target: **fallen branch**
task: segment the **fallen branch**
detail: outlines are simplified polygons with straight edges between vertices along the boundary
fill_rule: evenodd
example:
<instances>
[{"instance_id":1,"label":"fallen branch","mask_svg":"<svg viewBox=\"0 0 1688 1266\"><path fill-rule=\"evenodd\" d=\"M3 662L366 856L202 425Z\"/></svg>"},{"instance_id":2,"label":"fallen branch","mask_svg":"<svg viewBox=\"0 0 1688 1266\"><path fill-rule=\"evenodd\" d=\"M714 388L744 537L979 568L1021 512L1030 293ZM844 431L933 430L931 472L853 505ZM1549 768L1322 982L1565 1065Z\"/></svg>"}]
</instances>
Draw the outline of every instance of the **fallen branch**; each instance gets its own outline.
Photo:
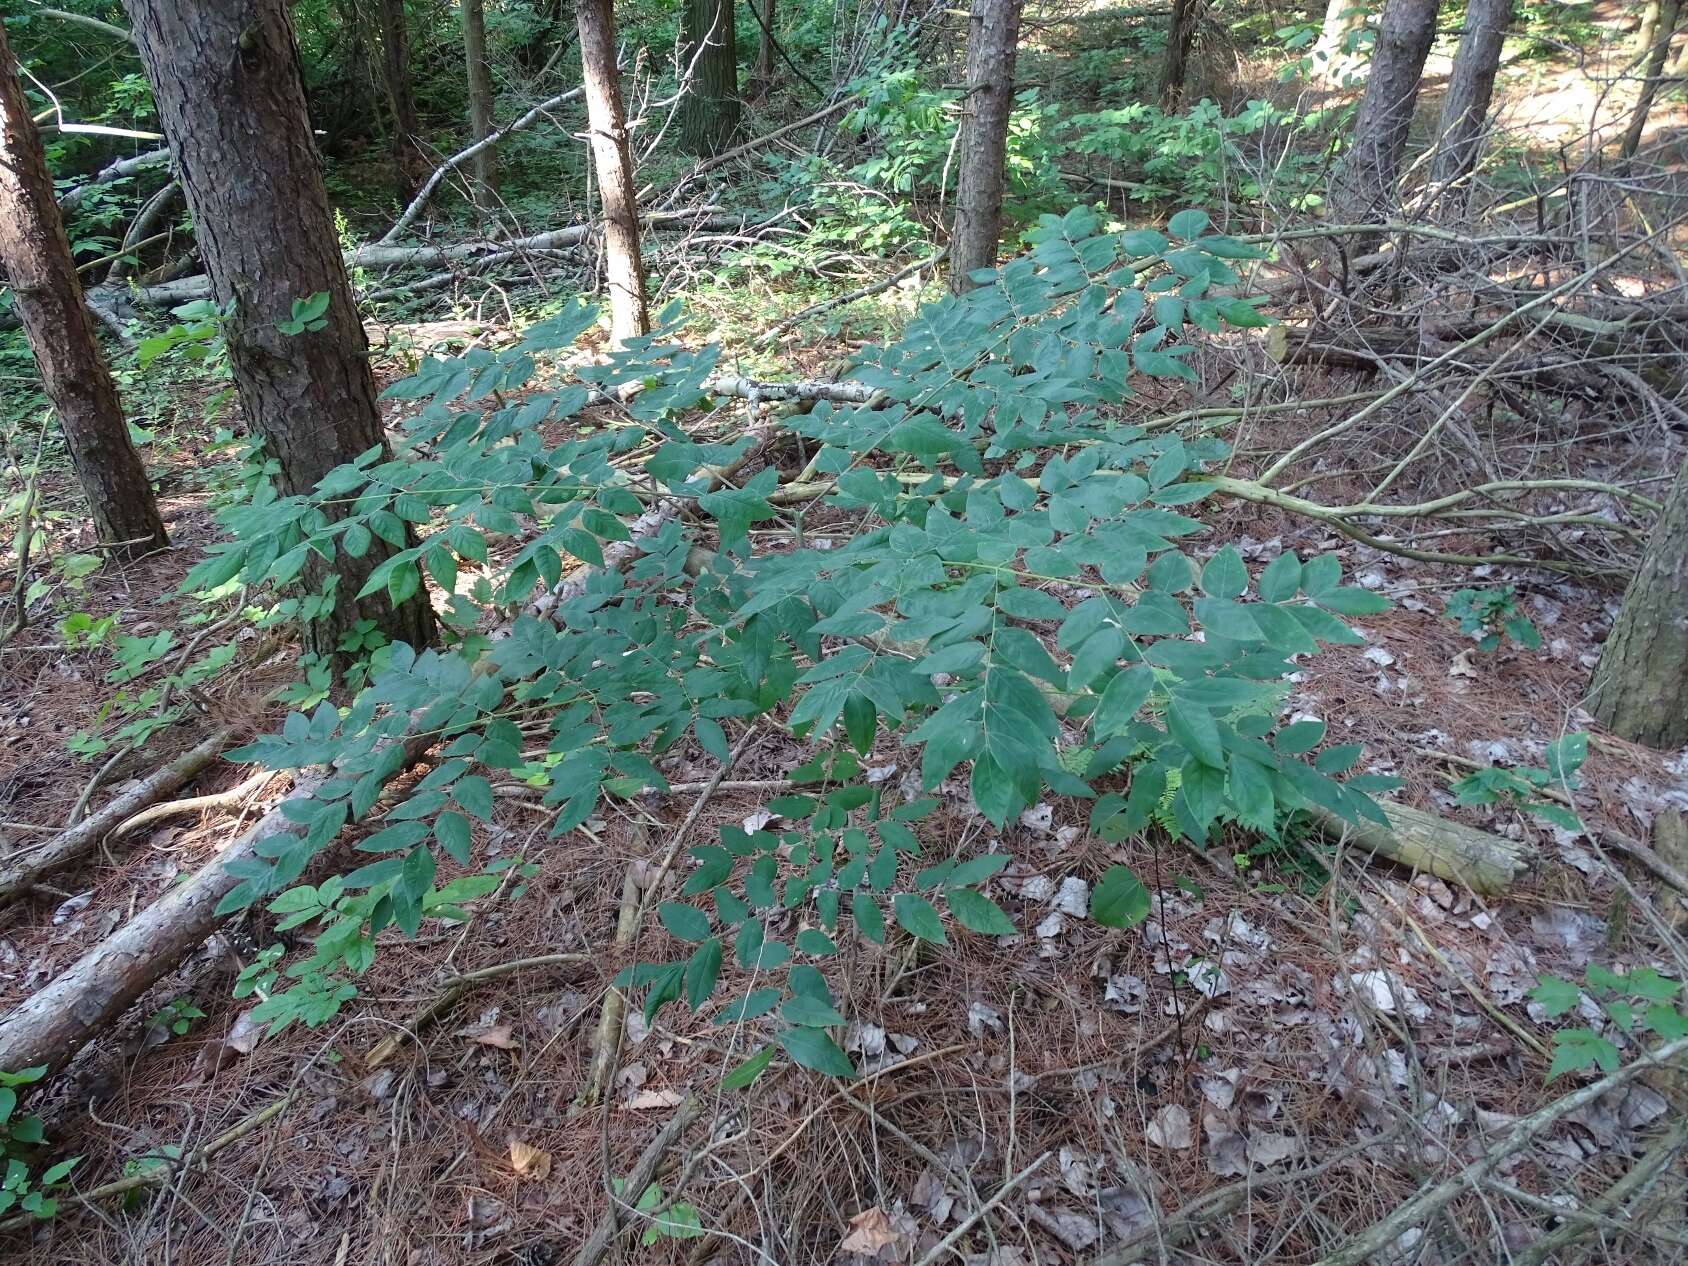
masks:
<instances>
[{"instance_id":1,"label":"fallen branch","mask_svg":"<svg viewBox=\"0 0 1688 1266\"><path fill-rule=\"evenodd\" d=\"M1531 865L1521 844L1398 803L1381 804L1390 824L1387 829L1373 822L1352 823L1321 807L1310 807L1309 814L1327 836L1337 841L1350 840L1360 849L1468 887L1484 895L1504 893Z\"/></svg>"},{"instance_id":2,"label":"fallen branch","mask_svg":"<svg viewBox=\"0 0 1688 1266\"><path fill-rule=\"evenodd\" d=\"M101 185L136 174L152 168L167 165L170 158L170 151L163 147L129 158L116 161L101 169L82 183L65 192L58 201L61 211L68 212L73 210L95 189Z\"/></svg>"},{"instance_id":3,"label":"fallen branch","mask_svg":"<svg viewBox=\"0 0 1688 1266\"><path fill-rule=\"evenodd\" d=\"M1605 1096L1645 1070L1666 1064L1688 1051L1688 1037L1678 1039L1626 1065L1611 1074L1558 1099L1519 1120L1503 1138L1476 1161L1440 1183L1425 1188L1334 1253L1321 1259L1317 1266L1359 1266L1380 1259L1406 1229L1429 1221L1460 1193L1479 1184L1542 1133L1570 1113Z\"/></svg>"},{"instance_id":4,"label":"fallen branch","mask_svg":"<svg viewBox=\"0 0 1688 1266\"><path fill-rule=\"evenodd\" d=\"M593 1051L587 1079L576 1101L578 1106L593 1105L607 1098L619 1053L625 1008L625 997L621 990L612 987L606 990L593 1044ZM637 859L629 866L624 877L612 950L617 961L624 957L633 943L638 924L640 905L635 869L641 859ZM646 837L642 821L635 826L635 844L642 845Z\"/></svg>"},{"instance_id":5,"label":"fallen branch","mask_svg":"<svg viewBox=\"0 0 1688 1266\"><path fill-rule=\"evenodd\" d=\"M906 267L879 281L810 305L777 322L762 335L759 341L764 346L772 343L784 331L829 310L845 306L890 289L907 278L941 264L948 256L950 247L946 246L930 256Z\"/></svg>"},{"instance_id":6,"label":"fallen branch","mask_svg":"<svg viewBox=\"0 0 1688 1266\"><path fill-rule=\"evenodd\" d=\"M696 1095L690 1095L684 1100L671 1118L645 1148L621 1186L621 1196L611 1194L609 1207L575 1257L573 1266L595 1266L619 1236L622 1225L618 1216L618 1205L623 1205L628 1213L635 1212L634 1206L654 1178L665 1156L675 1145L685 1130L702 1112L703 1103Z\"/></svg>"},{"instance_id":7,"label":"fallen branch","mask_svg":"<svg viewBox=\"0 0 1688 1266\"><path fill-rule=\"evenodd\" d=\"M0 865L0 905L17 898L46 876L73 863L92 850L109 833L131 828L131 819L187 784L217 757L229 740L229 730L221 729L106 804L98 812L41 843L17 850ZM0 1062L0 1068L12 1067Z\"/></svg>"},{"instance_id":8,"label":"fallen branch","mask_svg":"<svg viewBox=\"0 0 1688 1266\"><path fill-rule=\"evenodd\" d=\"M282 812L282 807L310 798L327 774L299 774L293 793L184 883L172 889L93 948L44 987L26 998L0 1022L0 1069L15 1070L45 1065L51 1072L62 1068L97 1034L118 1017L150 987L180 963L225 920L216 910L223 897L241 881L227 870L231 862L258 857L266 843L297 828Z\"/></svg>"},{"instance_id":9,"label":"fallen branch","mask_svg":"<svg viewBox=\"0 0 1688 1266\"><path fill-rule=\"evenodd\" d=\"M153 805L125 819L114 828L112 834L119 835L131 832L151 822L192 813L239 807L259 791L275 776L273 771L262 770L228 790Z\"/></svg>"},{"instance_id":10,"label":"fallen branch","mask_svg":"<svg viewBox=\"0 0 1688 1266\"><path fill-rule=\"evenodd\" d=\"M173 1162L163 1156L140 1162L133 1172L122 1178L82 1192L57 1197L59 1202L88 1206L99 1200L122 1195L151 1186L162 1184L179 1172L201 1165L223 1150L244 1139L286 1111L298 1101L302 1092L296 1089L288 1092L178 1161ZM39 1221L34 1214L21 1214L0 1222L0 1232L22 1229Z\"/></svg>"},{"instance_id":11,"label":"fallen branch","mask_svg":"<svg viewBox=\"0 0 1688 1266\"><path fill-rule=\"evenodd\" d=\"M418 218L439 185L452 171L482 152L495 146L512 134L522 130L553 109L582 96L583 89L578 86L540 102L515 120L454 154L433 171L395 222L379 240L376 245L385 245L393 242Z\"/></svg>"}]
</instances>

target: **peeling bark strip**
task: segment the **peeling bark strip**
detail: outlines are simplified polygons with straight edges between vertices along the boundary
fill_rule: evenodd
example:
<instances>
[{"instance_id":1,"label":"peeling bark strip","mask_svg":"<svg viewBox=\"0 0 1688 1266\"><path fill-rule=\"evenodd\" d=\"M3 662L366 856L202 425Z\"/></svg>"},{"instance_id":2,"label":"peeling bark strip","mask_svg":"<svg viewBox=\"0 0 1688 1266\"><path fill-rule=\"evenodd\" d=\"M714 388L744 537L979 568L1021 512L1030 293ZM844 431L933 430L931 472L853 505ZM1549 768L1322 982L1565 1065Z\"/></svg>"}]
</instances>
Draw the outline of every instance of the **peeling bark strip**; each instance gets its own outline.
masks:
<instances>
[{"instance_id":1,"label":"peeling bark strip","mask_svg":"<svg viewBox=\"0 0 1688 1266\"><path fill-rule=\"evenodd\" d=\"M308 493L329 470L385 443L363 328L354 306L308 124L295 43L283 0L125 0L217 301L228 309L225 331L231 368L246 417L281 466L277 485L284 496ZM335 607L329 617L306 625L307 649L332 657L343 635L366 618L390 638L421 649L433 639L433 615L422 589L395 606L384 592L357 599L367 576L396 549L377 539L360 559L340 553L330 568L313 550L303 574L307 589L317 592L336 572ZM323 329L288 336L278 326L291 317L293 303L322 292L330 296Z\"/></svg>"},{"instance_id":2,"label":"peeling bark strip","mask_svg":"<svg viewBox=\"0 0 1688 1266\"><path fill-rule=\"evenodd\" d=\"M58 415L71 461L88 501L99 539L128 557L166 546L167 538L142 461L131 442L116 386L101 354L83 297L60 211L53 198L53 184L4 33L0 29L0 269L7 277L47 395Z\"/></svg>"},{"instance_id":3,"label":"peeling bark strip","mask_svg":"<svg viewBox=\"0 0 1688 1266\"><path fill-rule=\"evenodd\" d=\"M957 295L973 287L970 273L996 265L1005 189L1006 136L1013 100L1013 80L1021 15L1021 0L973 0L967 53L966 88L958 164L959 173L950 250L950 288Z\"/></svg>"}]
</instances>

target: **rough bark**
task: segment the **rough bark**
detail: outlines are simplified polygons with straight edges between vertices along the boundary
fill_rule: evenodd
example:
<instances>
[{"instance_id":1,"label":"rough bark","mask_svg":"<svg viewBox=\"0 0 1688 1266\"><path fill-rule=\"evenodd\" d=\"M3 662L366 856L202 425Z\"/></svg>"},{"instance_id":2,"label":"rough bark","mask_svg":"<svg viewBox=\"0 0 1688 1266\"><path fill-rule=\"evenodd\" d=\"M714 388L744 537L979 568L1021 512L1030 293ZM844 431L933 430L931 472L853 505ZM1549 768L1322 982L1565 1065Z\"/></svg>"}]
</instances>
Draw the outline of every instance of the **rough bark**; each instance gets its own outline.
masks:
<instances>
[{"instance_id":1,"label":"rough bark","mask_svg":"<svg viewBox=\"0 0 1688 1266\"><path fill-rule=\"evenodd\" d=\"M1188 63L1196 29L1201 0L1173 0L1168 38L1167 59L1161 85L1160 97L1163 108L1169 112L1178 109L1184 94L1188 72Z\"/></svg>"},{"instance_id":2,"label":"rough bark","mask_svg":"<svg viewBox=\"0 0 1688 1266\"><path fill-rule=\"evenodd\" d=\"M1438 147L1432 166L1432 181L1447 187L1443 203L1463 210L1470 191L1462 179L1475 169L1485 132L1492 95L1510 15L1511 0L1470 0L1441 113Z\"/></svg>"},{"instance_id":3,"label":"rough bark","mask_svg":"<svg viewBox=\"0 0 1688 1266\"><path fill-rule=\"evenodd\" d=\"M739 127L741 107L737 81L736 38L733 0L683 0L680 71L687 80L680 105L679 140L684 151L705 157L715 155L730 144Z\"/></svg>"},{"instance_id":4,"label":"rough bark","mask_svg":"<svg viewBox=\"0 0 1688 1266\"><path fill-rule=\"evenodd\" d=\"M1415 110L1424 65L1435 34L1437 0L1386 0L1365 91L1356 120L1353 146L1337 178L1333 199L1338 214L1346 223L1382 219L1391 205Z\"/></svg>"},{"instance_id":5,"label":"rough bark","mask_svg":"<svg viewBox=\"0 0 1688 1266\"><path fill-rule=\"evenodd\" d=\"M619 80L612 0L579 0L577 11L583 82L587 101L590 137L602 208L606 284L609 292L612 341L618 345L648 331L647 302L640 249L639 224L632 161Z\"/></svg>"},{"instance_id":6,"label":"rough bark","mask_svg":"<svg viewBox=\"0 0 1688 1266\"><path fill-rule=\"evenodd\" d=\"M1328 0L1320 35L1313 49L1313 78L1326 87L1338 87L1355 68L1360 59L1349 48L1350 41L1364 27L1368 0Z\"/></svg>"},{"instance_id":7,"label":"rough bark","mask_svg":"<svg viewBox=\"0 0 1688 1266\"><path fill-rule=\"evenodd\" d=\"M760 28L755 77L762 92L770 91L773 83L775 48L773 30L775 19L776 0L760 0Z\"/></svg>"},{"instance_id":8,"label":"rough bark","mask_svg":"<svg viewBox=\"0 0 1688 1266\"><path fill-rule=\"evenodd\" d=\"M1656 34L1647 55L1644 72L1645 78L1627 130L1621 146L1621 156L1626 160L1633 158L1639 149L1653 103L1665 74L1671 40L1674 35L1680 9L1679 0L1662 0L1655 28Z\"/></svg>"},{"instance_id":9,"label":"rough bark","mask_svg":"<svg viewBox=\"0 0 1688 1266\"><path fill-rule=\"evenodd\" d=\"M420 124L411 77L408 29L403 0L378 0L382 62L381 67L391 120L390 146L394 165L395 190L401 204L408 202L431 167L422 148Z\"/></svg>"},{"instance_id":10,"label":"rough bark","mask_svg":"<svg viewBox=\"0 0 1688 1266\"><path fill-rule=\"evenodd\" d=\"M115 383L103 359L83 296L60 211L54 200L52 180L5 35L0 30L0 270L5 273L46 393L60 420L71 462L88 498L97 536L122 556L133 556L167 545L167 538L143 464L131 441Z\"/></svg>"},{"instance_id":11,"label":"rough bark","mask_svg":"<svg viewBox=\"0 0 1688 1266\"><path fill-rule=\"evenodd\" d=\"M462 0L461 9L466 65L471 143L483 140L494 132L494 93L490 63L487 53L483 0ZM495 203L497 184L495 150L489 146L480 151L470 160L476 206L485 211Z\"/></svg>"},{"instance_id":12,"label":"rough bark","mask_svg":"<svg viewBox=\"0 0 1688 1266\"><path fill-rule=\"evenodd\" d=\"M296 47L283 0L125 0L192 218L215 298L226 310L224 330L232 374L246 417L279 465L278 488L283 495L307 495L328 471L385 442L363 330L351 293L306 116ZM360 559L341 553L330 563L313 552L302 577L310 592L334 584L333 611L305 627L308 650L335 657L341 636L366 618L388 637L419 648L431 642L434 622L425 587L395 607L385 591L358 599L367 575L395 549L378 538ZM293 302L318 294L329 296L322 329L289 336L277 327L291 316Z\"/></svg>"},{"instance_id":13,"label":"rough bark","mask_svg":"<svg viewBox=\"0 0 1688 1266\"><path fill-rule=\"evenodd\" d=\"M1650 537L1638 571L1630 583L1612 631L1603 647L1590 690L1593 716L1621 737L1664 750L1688 744L1688 599L1688 463L1684 463Z\"/></svg>"},{"instance_id":14,"label":"rough bark","mask_svg":"<svg viewBox=\"0 0 1688 1266\"><path fill-rule=\"evenodd\" d=\"M1013 81L1021 13L1021 0L972 0L965 81L967 89L957 161L959 174L950 248L950 288L958 294L972 288L971 272L995 266L999 242L1005 189L1005 159L1008 124L1013 102Z\"/></svg>"}]
</instances>

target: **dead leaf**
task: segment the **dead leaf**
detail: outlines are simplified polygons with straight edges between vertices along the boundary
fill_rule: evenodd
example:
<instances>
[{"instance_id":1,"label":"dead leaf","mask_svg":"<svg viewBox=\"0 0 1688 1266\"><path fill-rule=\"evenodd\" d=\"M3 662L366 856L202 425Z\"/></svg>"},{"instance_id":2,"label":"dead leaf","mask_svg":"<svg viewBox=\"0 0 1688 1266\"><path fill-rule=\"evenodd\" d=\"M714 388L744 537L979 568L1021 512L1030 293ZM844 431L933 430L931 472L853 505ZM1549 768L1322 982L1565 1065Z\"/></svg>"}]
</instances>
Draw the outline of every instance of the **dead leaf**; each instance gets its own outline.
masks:
<instances>
[{"instance_id":1,"label":"dead leaf","mask_svg":"<svg viewBox=\"0 0 1688 1266\"><path fill-rule=\"evenodd\" d=\"M474 1041L479 1044L503 1050L511 1051L519 1049L519 1043L514 1039L512 1026L505 1024L494 1026L472 1035Z\"/></svg>"},{"instance_id":2,"label":"dead leaf","mask_svg":"<svg viewBox=\"0 0 1688 1266\"><path fill-rule=\"evenodd\" d=\"M1479 675L1473 663L1474 650L1470 647L1460 652L1450 664L1448 671L1448 677L1477 678Z\"/></svg>"},{"instance_id":3,"label":"dead leaf","mask_svg":"<svg viewBox=\"0 0 1688 1266\"><path fill-rule=\"evenodd\" d=\"M516 1138L511 1138L509 1142L509 1150L512 1169L518 1177L539 1181L545 1179L550 1172L552 1160L550 1153L532 1146Z\"/></svg>"},{"instance_id":4,"label":"dead leaf","mask_svg":"<svg viewBox=\"0 0 1688 1266\"><path fill-rule=\"evenodd\" d=\"M1189 1111L1179 1105L1167 1105L1158 1110L1151 1118L1145 1130L1145 1136L1151 1145L1171 1150L1182 1150L1190 1148L1194 1142Z\"/></svg>"},{"instance_id":5,"label":"dead leaf","mask_svg":"<svg viewBox=\"0 0 1688 1266\"><path fill-rule=\"evenodd\" d=\"M839 1252L875 1256L884 1248L896 1244L899 1238L884 1210L874 1205L851 1218L850 1229L839 1245Z\"/></svg>"},{"instance_id":6,"label":"dead leaf","mask_svg":"<svg viewBox=\"0 0 1688 1266\"><path fill-rule=\"evenodd\" d=\"M648 1110L674 1108L684 1101L684 1094L674 1090L645 1090L631 1097L625 1105L629 1110Z\"/></svg>"}]
</instances>

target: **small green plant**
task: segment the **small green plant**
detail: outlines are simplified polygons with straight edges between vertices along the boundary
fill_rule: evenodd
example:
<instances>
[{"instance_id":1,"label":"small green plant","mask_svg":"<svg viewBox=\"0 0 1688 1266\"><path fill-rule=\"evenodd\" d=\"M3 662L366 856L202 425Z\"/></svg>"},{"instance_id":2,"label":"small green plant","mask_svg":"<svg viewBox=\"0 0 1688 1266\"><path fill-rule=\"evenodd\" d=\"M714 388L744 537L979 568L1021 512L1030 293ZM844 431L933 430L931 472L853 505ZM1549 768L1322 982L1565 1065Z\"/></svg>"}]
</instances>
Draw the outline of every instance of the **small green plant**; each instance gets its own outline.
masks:
<instances>
[{"instance_id":1,"label":"small green plant","mask_svg":"<svg viewBox=\"0 0 1688 1266\"><path fill-rule=\"evenodd\" d=\"M1535 650L1541 646L1540 634L1519 604L1515 587L1508 585L1490 589L1461 589L1451 594L1445 609L1444 616L1457 622L1463 633L1478 638L1477 649L1488 653L1499 647L1504 636L1521 648Z\"/></svg>"},{"instance_id":2,"label":"small green plant","mask_svg":"<svg viewBox=\"0 0 1688 1266\"><path fill-rule=\"evenodd\" d=\"M291 318L277 323L277 327L282 333L292 336L323 330L327 324L325 314L329 306L330 298L327 292L318 292L308 297L291 301Z\"/></svg>"},{"instance_id":3,"label":"small green plant","mask_svg":"<svg viewBox=\"0 0 1688 1266\"><path fill-rule=\"evenodd\" d=\"M205 1018L205 1014L189 997L184 996L171 999L150 1016L148 1022L149 1027L162 1028L176 1036L183 1036L187 1034L195 1021Z\"/></svg>"},{"instance_id":4,"label":"small green plant","mask_svg":"<svg viewBox=\"0 0 1688 1266\"><path fill-rule=\"evenodd\" d=\"M648 1247L663 1238L685 1239L702 1237L704 1231L698 1212L693 1204L678 1202L669 1203L660 1185L653 1182L644 1189L634 1207L636 1213L644 1216L648 1223L641 1237L641 1244ZM616 1195L623 1196L626 1185L625 1180L617 1178L611 1182Z\"/></svg>"},{"instance_id":5,"label":"small green plant","mask_svg":"<svg viewBox=\"0 0 1688 1266\"><path fill-rule=\"evenodd\" d=\"M57 1201L50 1193L60 1186L80 1161L78 1156L54 1163L38 1175L31 1174L30 1159L44 1141L44 1129L40 1117L33 1114L18 1114L19 1089L39 1081L46 1074L46 1066L39 1066L16 1072L0 1072L0 1159L4 1160L5 1170L0 1182L0 1215L16 1208L40 1218L51 1218L57 1211Z\"/></svg>"},{"instance_id":6,"label":"small green plant","mask_svg":"<svg viewBox=\"0 0 1688 1266\"><path fill-rule=\"evenodd\" d=\"M1676 1003L1682 984L1649 967L1638 968L1626 974L1590 964L1585 973L1586 991L1597 1000L1600 1010L1620 1035L1651 1033L1665 1042L1688 1036L1688 1019ZM1570 1072L1596 1067L1607 1073L1616 1071L1619 1061L1619 1045L1588 1026L1557 1030L1553 1035L1553 1056L1548 1073L1549 1081ZM1578 1008L1584 989L1559 977L1543 976L1529 994L1552 1019Z\"/></svg>"},{"instance_id":7,"label":"small green plant","mask_svg":"<svg viewBox=\"0 0 1688 1266\"><path fill-rule=\"evenodd\" d=\"M1507 768L1492 766L1478 770L1454 782L1451 788L1458 804L1466 806L1490 805L1508 802L1568 831L1580 831L1584 825L1574 810L1543 793L1549 788L1558 788L1568 793L1576 788L1578 772L1587 758L1588 733L1579 732L1564 736L1548 744L1545 751L1546 768L1523 767Z\"/></svg>"}]
</instances>

